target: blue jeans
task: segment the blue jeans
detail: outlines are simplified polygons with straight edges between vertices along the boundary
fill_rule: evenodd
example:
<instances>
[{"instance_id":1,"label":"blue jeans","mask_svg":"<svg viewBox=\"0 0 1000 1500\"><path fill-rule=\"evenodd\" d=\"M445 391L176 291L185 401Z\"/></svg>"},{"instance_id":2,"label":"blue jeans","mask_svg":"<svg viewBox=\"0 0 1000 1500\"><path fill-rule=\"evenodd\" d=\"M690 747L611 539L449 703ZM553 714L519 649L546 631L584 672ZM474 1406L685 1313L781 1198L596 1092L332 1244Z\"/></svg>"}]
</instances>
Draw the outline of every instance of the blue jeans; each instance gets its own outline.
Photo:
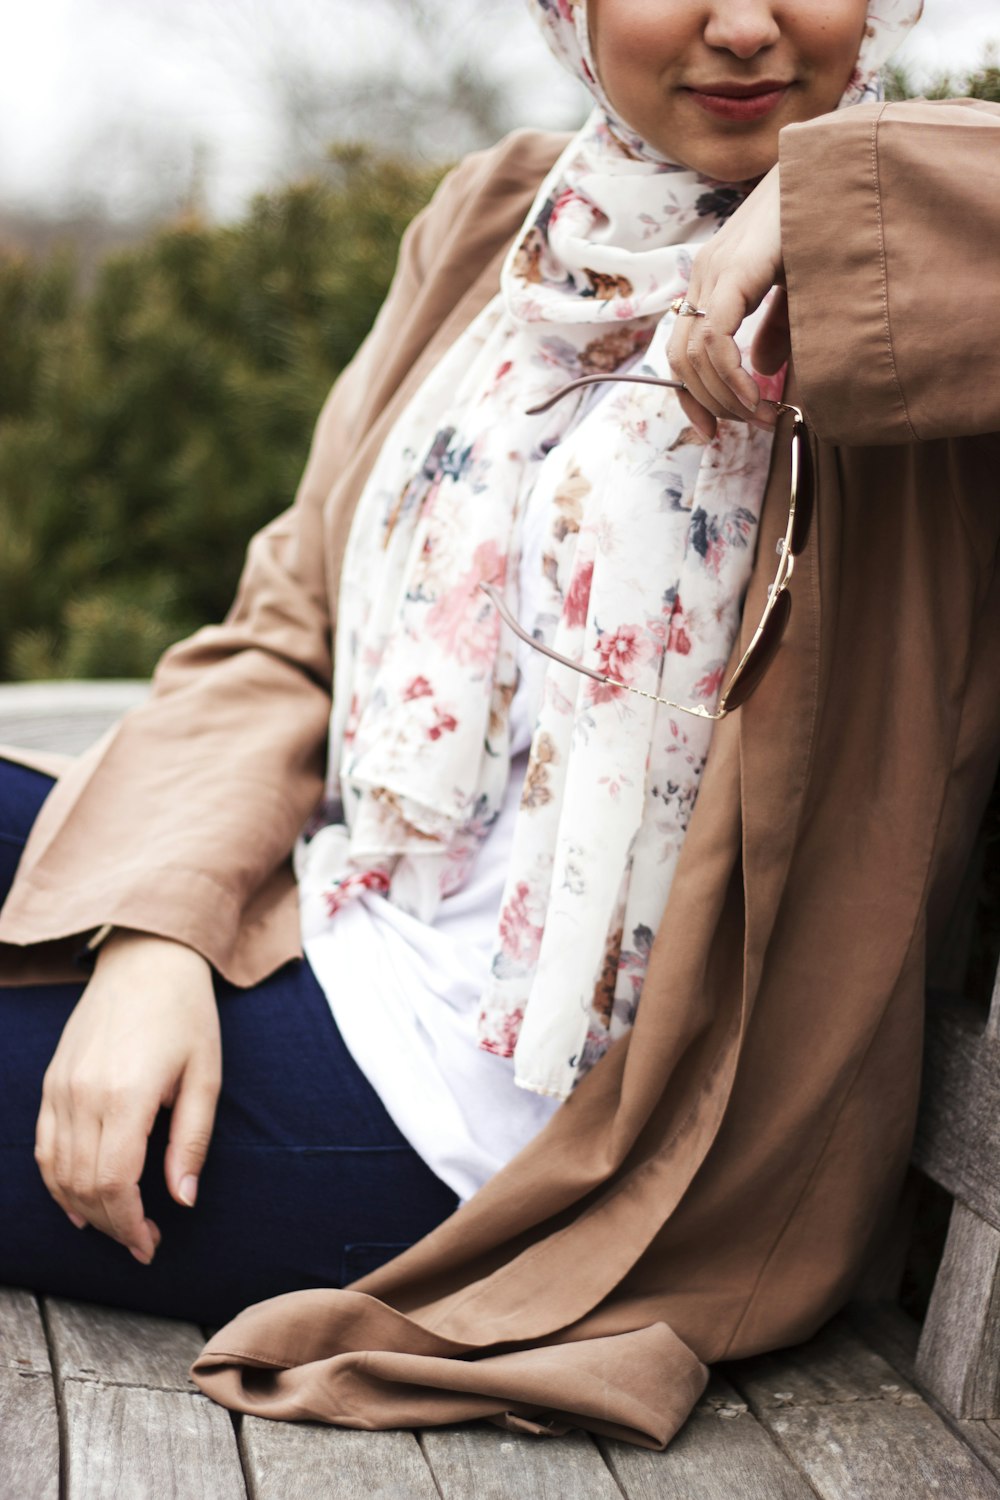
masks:
<instances>
[{"instance_id":1,"label":"blue jeans","mask_svg":"<svg viewBox=\"0 0 1000 1500\"><path fill-rule=\"evenodd\" d=\"M152 1131L140 1186L145 1211L162 1230L162 1241L151 1265L143 1267L124 1247L91 1226L76 1230L44 1186L32 1153L42 1078L84 983L0 989L0 1283L207 1323L221 1323L252 1302L298 1288L342 1285L390 1258L443 1220L457 1205L457 1197L421 1160L401 1135L345 1047L320 987L306 962L290 964L251 990L238 990L219 979L216 984L222 1039L223 1077L214 1130L193 1210L177 1204L166 1191L163 1168L170 1114L161 1109ZM5 898L30 827L52 784L48 777L0 759L0 902Z\"/></svg>"}]
</instances>

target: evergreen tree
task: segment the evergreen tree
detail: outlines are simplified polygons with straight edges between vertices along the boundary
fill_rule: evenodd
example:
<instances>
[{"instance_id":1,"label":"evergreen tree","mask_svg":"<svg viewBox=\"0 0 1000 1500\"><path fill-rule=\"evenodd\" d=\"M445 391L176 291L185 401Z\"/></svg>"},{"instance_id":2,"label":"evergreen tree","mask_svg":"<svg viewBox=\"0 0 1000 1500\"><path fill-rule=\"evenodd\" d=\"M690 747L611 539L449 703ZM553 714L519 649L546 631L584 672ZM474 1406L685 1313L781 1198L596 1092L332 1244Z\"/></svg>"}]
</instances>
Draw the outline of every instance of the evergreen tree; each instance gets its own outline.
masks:
<instances>
[{"instance_id":1,"label":"evergreen tree","mask_svg":"<svg viewBox=\"0 0 1000 1500\"><path fill-rule=\"evenodd\" d=\"M200 624L220 618L230 602L249 536L291 500L325 392L366 333L387 290L401 230L430 194L438 175L351 148L334 154L329 176L256 199L245 222L218 229L191 219L160 231L142 246L110 257L87 292L78 289L68 261L0 263L0 678L146 676L165 646Z\"/></svg>"}]
</instances>

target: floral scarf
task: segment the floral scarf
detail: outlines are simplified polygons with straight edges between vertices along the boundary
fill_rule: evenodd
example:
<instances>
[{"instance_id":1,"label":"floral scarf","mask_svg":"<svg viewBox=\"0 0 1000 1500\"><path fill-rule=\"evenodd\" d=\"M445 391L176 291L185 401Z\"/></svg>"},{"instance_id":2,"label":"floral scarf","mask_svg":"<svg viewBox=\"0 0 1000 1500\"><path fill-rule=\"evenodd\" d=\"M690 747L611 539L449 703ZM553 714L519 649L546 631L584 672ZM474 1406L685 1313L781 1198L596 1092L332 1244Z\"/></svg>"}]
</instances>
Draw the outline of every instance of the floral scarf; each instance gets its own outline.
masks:
<instances>
[{"instance_id":1,"label":"floral scarf","mask_svg":"<svg viewBox=\"0 0 1000 1500\"><path fill-rule=\"evenodd\" d=\"M671 390L612 385L600 401L568 397L543 416L524 413L581 373L636 369L668 376L669 304L687 289L693 256L744 194L662 159L617 116L603 95L590 57L585 0L529 0L555 53L589 88L598 106L544 181L503 267L500 292L430 373L387 438L359 502L343 567L338 620L327 801L295 852L306 937L322 930L358 890L376 890L427 922L442 898L461 886L504 801L510 769L508 710L518 681L513 642L478 584L494 583L517 615L522 520L528 503L545 515L540 609L525 625L544 643L615 678L676 701L713 706L739 625L770 459L771 435L737 422L722 422L711 445L697 442ZM563 1097L634 1019L652 939L663 913L708 750L712 726L547 661L479 1027L481 1047L514 1059L515 1080L528 1089ZM844 104L878 97L878 69L920 14L920 0L872 0L866 34ZM762 310L743 325L737 340L745 361ZM760 381L767 394L780 394L781 382Z\"/></svg>"}]
</instances>

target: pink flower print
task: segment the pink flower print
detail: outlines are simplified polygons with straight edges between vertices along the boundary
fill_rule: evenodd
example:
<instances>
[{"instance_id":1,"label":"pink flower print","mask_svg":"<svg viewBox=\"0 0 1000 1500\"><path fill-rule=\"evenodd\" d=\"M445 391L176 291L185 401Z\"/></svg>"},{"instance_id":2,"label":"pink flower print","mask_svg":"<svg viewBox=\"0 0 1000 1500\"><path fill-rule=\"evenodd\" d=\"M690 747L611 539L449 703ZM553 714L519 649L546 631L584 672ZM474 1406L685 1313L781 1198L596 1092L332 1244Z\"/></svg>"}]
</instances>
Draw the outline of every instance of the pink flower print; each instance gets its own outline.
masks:
<instances>
[{"instance_id":1,"label":"pink flower print","mask_svg":"<svg viewBox=\"0 0 1000 1500\"><path fill-rule=\"evenodd\" d=\"M564 210L577 196L572 188L567 187L554 199L549 220L549 230L556 223L560 215Z\"/></svg>"},{"instance_id":2,"label":"pink flower print","mask_svg":"<svg viewBox=\"0 0 1000 1500\"><path fill-rule=\"evenodd\" d=\"M344 745L350 744L356 735L360 719L360 702L357 692L352 694L344 730Z\"/></svg>"},{"instance_id":3,"label":"pink flower print","mask_svg":"<svg viewBox=\"0 0 1000 1500\"><path fill-rule=\"evenodd\" d=\"M632 671L647 655L648 647L637 625L620 625L612 634L603 636L598 647L599 669L608 676L627 681Z\"/></svg>"},{"instance_id":4,"label":"pink flower print","mask_svg":"<svg viewBox=\"0 0 1000 1500\"><path fill-rule=\"evenodd\" d=\"M670 629L667 644L667 650L683 655L689 654L692 648L691 639L684 622L684 613L679 594L674 601L670 622Z\"/></svg>"},{"instance_id":5,"label":"pink flower print","mask_svg":"<svg viewBox=\"0 0 1000 1500\"><path fill-rule=\"evenodd\" d=\"M590 679L587 685L589 693L590 703L594 706L602 705L615 699L622 695L625 689L615 684L600 683Z\"/></svg>"},{"instance_id":6,"label":"pink flower print","mask_svg":"<svg viewBox=\"0 0 1000 1500\"><path fill-rule=\"evenodd\" d=\"M582 627L586 621L594 565L592 561L588 561L578 568L573 575L567 592L563 609L563 620L568 627Z\"/></svg>"},{"instance_id":7,"label":"pink flower print","mask_svg":"<svg viewBox=\"0 0 1000 1500\"><path fill-rule=\"evenodd\" d=\"M508 1058L512 1056L518 1039L523 1021L524 1011L522 1006L500 1017L499 1024L492 1035L483 1036L479 1043L480 1048L495 1055ZM486 1023L488 1019L484 1011L480 1017L480 1025Z\"/></svg>"},{"instance_id":8,"label":"pink flower print","mask_svg":"<svg viewBox=\"0 0 1000 1500\"><path fill-rule=\"evenodd\" d=\"M427 732L428 738L435 741L441 738L442 734L454 732L458 726L458 721L453 715L443 712L440 708L434 707L435 723L428 728Z\"/></svg>"},{"instance_id":9,"label":"pink flower print","mask_svg":"<svg viewBox=\"0 0 1000 1500\"><path fill-rule=\"evenodd\" d=\"M347 876L335 882L333 888L324 893L324 901L328 918L332 918L348 901L365 890L372 890L383 896L388 894L390 883L388 875L377 868Z\"/></svg>"},{"instance_id":10,"label":"pink flower print","mask_svg":"<svg viewBox=\"0 0 1000 1500\"><path fill-rule=\"evenodd\" d=\"M715 698L721 688L725 667L721 665L702 676L695 685L694 690L697 697L709 700Z\"/></svg>"},{"instance_id":11,"label":"pink flower print","mask_svg":"<svg viewBox=\"0 0 1000 1500\"><path fill-rule=\"evenodd\" d=\"M413 701L423 697L432 696L432 690L431 685L426 677L419 675L413 678L406 686L403 693L404 701Z\"/></svg>"},{"instance_id":12,"label":"pink flower print","mask_svg":"<svg viewBox=\"0 0 1000 1500\"><path fill-rule=\"evenodd\" d=\"M479 544L474 553L472 567L462 575L453 587L442 594L429 611L426 623L427 630L460 665L484 669L492 663L499 634L499 616L479 587L480 580L503 586L507 561L495 540Z\"/></svg>"},{"instance_id":13,"label":"pink flower print","mask_svg":"<svg viewBox=\"0 0 1000 1500\"><path fill-rule=\"evenodd\" d=\"M503 906L499 921L499 934L501 950L506 958L524 965L531 966L537 963L544 927L532 919L530 886L525 880L517 884L513 897Z\"/></svg>"}]
</instances>

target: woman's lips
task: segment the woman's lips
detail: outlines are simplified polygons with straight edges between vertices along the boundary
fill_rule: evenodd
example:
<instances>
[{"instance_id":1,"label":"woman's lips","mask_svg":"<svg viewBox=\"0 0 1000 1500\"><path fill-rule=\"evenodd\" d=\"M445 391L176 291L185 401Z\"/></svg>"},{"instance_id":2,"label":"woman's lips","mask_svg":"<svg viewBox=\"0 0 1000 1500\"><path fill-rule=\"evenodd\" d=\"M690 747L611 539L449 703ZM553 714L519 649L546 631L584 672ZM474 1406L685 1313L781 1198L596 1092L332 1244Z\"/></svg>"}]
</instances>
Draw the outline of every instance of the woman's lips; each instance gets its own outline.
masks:
<instances>
[{"instance_id":1,"label":"woman's lips","mask_svg":"<svg viewBox=\"0 0 1000 1500\"><path fill-rule=\"evenodd\" d=\"M753 121L766 117L782 102L790 88L790 84L765 85L755 92L714 92L709 89L687 89L693 100L708 112L721 118L736 121Z\"/></svg>"}]
</instances>

